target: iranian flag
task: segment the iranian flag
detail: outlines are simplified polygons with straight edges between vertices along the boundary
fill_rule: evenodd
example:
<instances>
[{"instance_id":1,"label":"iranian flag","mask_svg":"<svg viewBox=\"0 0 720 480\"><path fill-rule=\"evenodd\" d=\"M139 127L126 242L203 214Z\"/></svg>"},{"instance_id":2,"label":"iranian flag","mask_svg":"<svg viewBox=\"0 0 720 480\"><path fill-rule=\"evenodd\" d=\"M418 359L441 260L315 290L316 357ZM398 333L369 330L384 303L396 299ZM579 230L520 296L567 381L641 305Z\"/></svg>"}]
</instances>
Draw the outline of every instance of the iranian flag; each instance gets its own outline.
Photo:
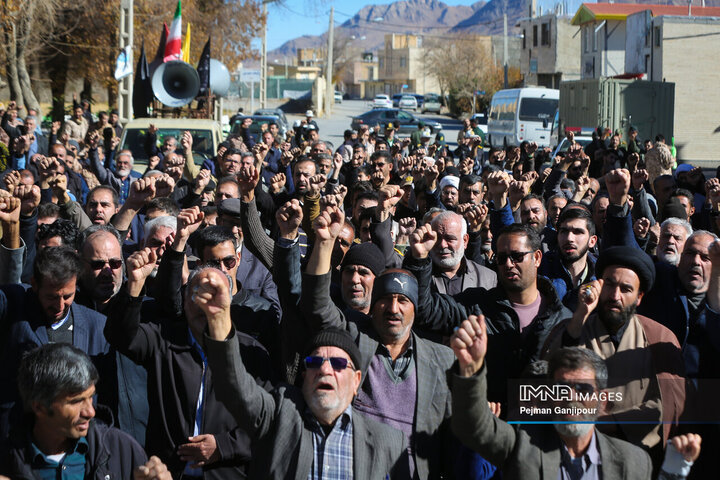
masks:
<instances>
[{"instance_id":1,"label":"iranian flag","mask_svg":"<svg viewBox=\"0 0 720 480\"><path fill-rule=\"evenodd\" d=\"M178 0L177 6L172 24L171 24L165 48L164 57L163 61L165 62L173 60L180 60L182 55L181 48L181 35L182 37L181 29L182 25L181 6L181 0Z\"/></svg>"}]
</instances>

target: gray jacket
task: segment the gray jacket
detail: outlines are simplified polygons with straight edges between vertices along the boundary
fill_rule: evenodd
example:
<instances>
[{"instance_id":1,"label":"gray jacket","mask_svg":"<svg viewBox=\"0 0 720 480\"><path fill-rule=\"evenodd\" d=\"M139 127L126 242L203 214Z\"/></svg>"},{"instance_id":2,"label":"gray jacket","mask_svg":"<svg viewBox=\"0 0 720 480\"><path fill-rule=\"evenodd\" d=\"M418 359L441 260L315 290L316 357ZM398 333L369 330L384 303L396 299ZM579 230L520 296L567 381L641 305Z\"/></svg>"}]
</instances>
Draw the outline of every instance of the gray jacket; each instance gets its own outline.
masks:
<instances>
[{"instance_id":1,"label":"gray jacket","mask_svg":"<svg viewBox=\"0 0 720 480\"><path fill-rule=\"evenodd\" d=\"M216 394L235 418L241 428L245 429L256 442L248 478L307 480L314 456L312 433L304 417L307 407L300 390L290 386L279 387L272 394L263 390L246 371L240 356L237 337L234 332L224 341L215 341L206 336L205 343L209 366L214 373ZM406 443L402 433L353 411L353 474L356 479L399 478L407 474ZM223 383L216 379L226 379Z\"/></svg>"},{"instance_id":2,"label":"gray jacket","mask_svg":"<svg viewBox=\"0 0 720 480\"><path fill-rule=\"evenodd\" d=\"M453 374L449 375L452 391L453 406L452 430L462 443L502 470L504 480L558 479L559 475L562 443L552 425L532 425L515 428L494 416L488 407L486 371L485 365L477 375L467 378ZM647 480L651 478L652 466L650 457L644 450L625 441L613 438L596 431L602 466L602 478L617 480Z\"/></svg>"},{"instance_id":3,"label":"gray jacket","mask_svg":"<svg viewBox=\"0 0 720 480\"><path fill-rule=\"evenodd\" d=\"M445 376L445 373L455 359L450 348L423 339L412 333L415 347L415 359L417 382L417 391L413 447L419 479L452 477L453 463L452 443L449 428L449 419L451 415L451 399ZM353 310L347 310L344 314L332 303L329 292L331 273L317 276L304 273L300 308L312 331L333 327L345 329L354 337L362 355L362 370L366 373L379 344L379 340L373 328L369 317Z\"/></svg>"},{"instance_id":4,"label":"gray jacket","mask_svg":"<svg viewBox=\"0 0 720 480\"><path fill-rule=\"evenodd\" d=\"M470 288L480 287L489 290L497 286L497 275L494 271L467 258L463 258L464 265L462 274L463 290ZM433 267L433 291L442 294L447 294L445 281L441 273L436 271Z\"/></svg>"}]
</instances>

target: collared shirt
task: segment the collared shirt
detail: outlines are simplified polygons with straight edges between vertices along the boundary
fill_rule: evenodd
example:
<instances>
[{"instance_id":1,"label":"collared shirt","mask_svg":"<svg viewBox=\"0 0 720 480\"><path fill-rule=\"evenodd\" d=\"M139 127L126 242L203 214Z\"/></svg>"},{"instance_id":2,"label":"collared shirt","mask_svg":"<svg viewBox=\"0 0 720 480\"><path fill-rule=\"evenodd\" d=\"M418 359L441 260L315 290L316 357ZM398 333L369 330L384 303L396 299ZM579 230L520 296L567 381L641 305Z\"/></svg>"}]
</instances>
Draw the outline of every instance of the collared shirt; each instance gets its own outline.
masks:
<instances>
[{"instance_id":1,"label":"collared shirt","mask_svg":"<svg viewBox=\"0 0 720 480\"><path fill-rule=\"evenodd\" d=\"M190 329L188 327L188 333L190 344L199 354L202 360L203 364L202 376L201 380L200 389L196 405L196 412L193 433L193 437L202 433L202 427L204 404L204 398L206 378L206 374L208 366L207 362L207 358L202 348L195 338ZM197 476L202 477L203 473L202 468L190 469L190 464L195 462L188 462L184 470L183 474L189 476Z\"/></svg>"},{"instance_id":2,"label":"collared shirt","mask_svg":"<svg viewBox=\"0 0 720 480\"><path fill-rule=\"evenodd\" d=\"M413 355L414 347L414 341L412 335L409 338L409 345L406 351L402 353L393 361L388 349L380 343L376 351L376 355L380 356L386 368L396 382L400 381L404 381L407 377L410 370L410 367L414 365L414 359Z\"/></svg>"},{"instance_id":3,"label":"collared shirt","mask_svg":"<svg viewBox=\"0 0 720 480\"><path fill-rule=\"evenodd\" d=\"M561 462L558 476L558 480L598 480L602 478L601 463L601 458L597 443L597 433L593 432L592 438L587 450L581 457L574 458L570 455L566 446L564 444L561 453Z\"/></svg>"},{"instance_id":4,"label":"collared shirt","mask_svg":"<svg viewBox=\"0 0 720 480\"><path fill-rule=\"evenodd\" d=\"M305 413L306 418L313 435L313 461L308 480L348 480L353 478L353 438L352 415L352 406L348 406L328 432L320 424L308 408Z\"/></svg>"},{"instance_id":5,"label":"collared shirt","mask_svg":"<svg viewBox=\"0 0 720 480\"><path fill-rule=\"evenodd\" d=\"M32 455L32 470L34 475L38 478L45 480L83 480L85 477L85 470L86 456L89 446L85 437L81 437L70 450L61 456L54 455L50 456L46 455L31 441Z\"/></svg>"},{"instance_id":6,"label":"collared shirt","mask_svg":"<svg viewBox=\"0 0 720 480\"><path fill-rule=\"evenodd\" d=\"M451 278L444 273L437 270L433 264L433 274L437 273L436 277L441 279L445 286L446 294L452 296L458 294L464 290L464 283L465 275L467 272L467 262L464 256L461 260L461 264L455 275Z\"/></svg>"}]
</instances>

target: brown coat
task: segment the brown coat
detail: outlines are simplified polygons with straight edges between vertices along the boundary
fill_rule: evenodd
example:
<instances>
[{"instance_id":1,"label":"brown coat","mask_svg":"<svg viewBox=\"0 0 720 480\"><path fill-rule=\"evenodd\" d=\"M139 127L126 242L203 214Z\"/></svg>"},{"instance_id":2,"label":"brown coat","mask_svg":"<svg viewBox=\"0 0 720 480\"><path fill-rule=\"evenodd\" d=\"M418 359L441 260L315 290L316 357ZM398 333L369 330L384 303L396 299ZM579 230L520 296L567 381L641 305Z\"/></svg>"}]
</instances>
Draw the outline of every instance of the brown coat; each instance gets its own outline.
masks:
<instances>
[{"instance_id":1,"label":"brown coat","mask_svg":"<svg viewBox=\"0 0 720 480\"><path fill-rule=\"evenodd\" d=\"M675 335L667 328L651 319L640 315L636 315L647 339L653 370L659 386L662 405L662 440L664 445L671 436L671 432L677 428L679 418L683 414L686 398L686 392L684 374L684 364L680 346ZM566 345L562 344L563 334L570 319L566 319L556 326L551 332L542 350L542 357L545 358L549 352ZM586 323L596 319L596 314L592 314L588 319ZM586 341L585 347L590 348ZM582 344L578 338L578 344Z\"/></svg>"}]
</instances>

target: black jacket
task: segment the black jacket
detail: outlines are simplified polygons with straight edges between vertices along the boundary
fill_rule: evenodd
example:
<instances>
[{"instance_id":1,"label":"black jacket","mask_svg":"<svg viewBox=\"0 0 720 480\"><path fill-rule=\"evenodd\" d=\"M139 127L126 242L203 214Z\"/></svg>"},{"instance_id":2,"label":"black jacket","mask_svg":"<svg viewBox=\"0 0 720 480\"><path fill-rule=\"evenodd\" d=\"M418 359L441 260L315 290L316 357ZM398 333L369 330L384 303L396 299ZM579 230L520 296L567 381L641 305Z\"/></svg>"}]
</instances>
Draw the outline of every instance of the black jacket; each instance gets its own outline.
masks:
<instances>
[{"instance_id":1,"label":"black jacket","mask_svg":"<svg viewBox=\"0 0 720 480\"><path fill-rule=\"evenodd\" d=\"M90 423L87 436L88 446L88 451L86 455L85 479L100 480L125 480L133 478L133 469L147 462L147 456L140 445L130 436L122 431L95 418ZM32 422L32 418L26 417L26 420L11 431L8 441L7 448L3 449L0 467L0 474L6 475L15 480L33 480L37 478L33 474L31 465L32 459L32 448L28 440ZM97 412L102 413L99 408Z\"/></svg>"},{"instance_id":2,"label":"black jacket","mask_svg":"<svg viewBox=\"0 0 720 480\"><path fill-rule=\"evenodd\" d=\"M551 283L545 277L538 277L537 282L538 288L546 303L545 308L524 332L520 333L518 317L501 285L489 290L480 287L467 289L455 296L433 293L430 288L432 281L431 274L432 264L430 258L419 260L408 254L405 258L404 267L412 272L418 280L418 304L414 328L448 336L452 335L454 328L471 315L484 314L489 337L486 359L488 367L488 396L491 401L505 401L507 394L507 379L519 379L525 367L532 362L540 359L541 351L546 339L552 328L563 320L572 316L572 312L563 305Z\"/></svg>"},{"instance_id":3,"label":"black jacket","mask_svg":"<svg viewBox=\"0 0 720 480\"><path fill-rule=\"evenodd\" d=\"M188 437L192 437L204 363L199 353L190 343L187 323L181 318L152 319L154 323L140 323L142 298L130 297L124 286L116 297L107 319L105 334L111 345L137 363L144 365L148 372L148 391L150 412L145 445L149 455L156 455L167 464L170 471L175 477L186 467L177 454L178 446L187 442ZM217 399L211 370L206 370L206 385L201 433L214 434L221 460L204 468L204 476L208 479L244 478L245 464L251 459L250 439L245 432L238 428L236 422L224 405ZM270 388L270 360L266 351L257 341L246 335L238 333L240 344L240 353L249 371L261 386Z\"/></svg>"}]
</instances>

